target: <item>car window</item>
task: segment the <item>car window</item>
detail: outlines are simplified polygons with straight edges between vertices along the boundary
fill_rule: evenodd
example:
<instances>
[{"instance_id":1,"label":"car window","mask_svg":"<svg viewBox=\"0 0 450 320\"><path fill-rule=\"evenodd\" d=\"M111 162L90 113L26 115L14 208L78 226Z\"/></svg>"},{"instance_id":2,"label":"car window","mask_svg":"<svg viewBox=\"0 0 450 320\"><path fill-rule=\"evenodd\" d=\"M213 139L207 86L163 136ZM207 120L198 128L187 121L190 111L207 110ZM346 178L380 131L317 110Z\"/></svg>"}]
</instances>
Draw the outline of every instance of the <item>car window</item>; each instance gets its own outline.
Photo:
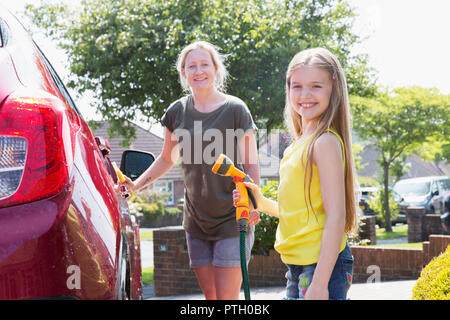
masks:
<instances>
[{"instance_id":1,"label":"car window","mask_svg":"<svg viewBox=\"0 0 450 320\"><path fill-rule=\"evenodd\" d=\"M430 191L430 184L432 184L428 181L419 181L421 182L417 182L397 183L394 187L394 191L401 195L402 196L420 196L427 195Z\"/></svg>"},{"instance_id":2,"label":"car window","mask_svg":"<svg viewBox=\"0 0 450 320\"><path fill-rule=\"evenodd\" d=\"M432 193L437 192L435 191L439 191L437 183L437 181L434 181L432 184Z\"/></svg>"},{"instance_id":3,"label":"car window","mask_svg":"<svg viewBox=\"0 0 450 320\"><path fill-rule=\"evenodd\" d=\"M439 186L441 190L446 191L450 191L450 179L445 179L443 180L438 180Z\"/></svg>"},{"instance_id":4,"label":"car window","mask_svg":"<svg viewBox=\"0 0 450 320\"><path fill-rule=\"evenodd\" d=\"M76 106L68 91L58 75L53 67L46 57L40 49L38 45L34 43L38 51L45 63L52 77L52 78L60 92L72 109L75 110L83 119L82 115Z\"/></svg>"}]
</instances>

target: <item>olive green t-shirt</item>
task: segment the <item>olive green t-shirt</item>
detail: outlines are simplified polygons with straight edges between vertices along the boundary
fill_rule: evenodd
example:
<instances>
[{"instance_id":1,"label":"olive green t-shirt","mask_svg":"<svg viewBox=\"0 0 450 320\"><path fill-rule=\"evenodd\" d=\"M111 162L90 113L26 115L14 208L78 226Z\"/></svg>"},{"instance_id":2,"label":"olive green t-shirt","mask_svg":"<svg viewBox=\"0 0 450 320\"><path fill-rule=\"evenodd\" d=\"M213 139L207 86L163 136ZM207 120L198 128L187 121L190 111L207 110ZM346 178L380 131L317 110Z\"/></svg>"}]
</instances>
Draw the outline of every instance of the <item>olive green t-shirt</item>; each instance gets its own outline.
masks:
<instances>
[{"instance_id":1,"label":"olive green t-shirt","mask_svg":"<svg viewBox=\"0 0 450 320\"><path fill-rule=\"evenodd\" d=\"M235 210L232 199L232 192L235 187L232 178L214 174L211 170L217 157L222 153L226 154L234 163L236 167L242 170L242 164L238 149L238 141L249 130L257 130L248 108L244 102L236 97L228 95L225 103L215 110L208 113L202 113L195 109L193 97L189 95L182 98L171 104L162 118L162 124L172 132L177 139L180 151L181 165L184 177L185 195L183 227L187 232L200 239L209 240L218 240L238 236L235 217Z\"/></svg>"}]
</instances>

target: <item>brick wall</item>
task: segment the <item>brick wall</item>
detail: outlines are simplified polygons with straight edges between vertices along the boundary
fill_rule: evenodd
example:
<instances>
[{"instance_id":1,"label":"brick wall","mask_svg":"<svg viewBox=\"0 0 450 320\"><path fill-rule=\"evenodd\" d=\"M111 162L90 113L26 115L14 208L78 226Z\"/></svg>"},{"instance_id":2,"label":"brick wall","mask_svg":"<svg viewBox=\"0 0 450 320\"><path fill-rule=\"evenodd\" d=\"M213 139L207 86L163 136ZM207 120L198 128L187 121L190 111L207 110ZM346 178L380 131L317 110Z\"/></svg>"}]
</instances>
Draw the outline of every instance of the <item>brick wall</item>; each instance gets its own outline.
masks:
<instances>
[{"instance_id":1,"label":"brick wall","mask_svg":"<svg viewBox=\"0 0 450 320\"><path fill-rule=\"evenodd\" d=\"M440 235L430 235L429 240L423 243L423 249L396 249L359 246L361 247L350 247L355 260L353 282L366 282L371 275L371 266L379 267L381 281L408 279L417 279L422 268L434 257L440 254L450 243L450 236ZM170 227L154 231L154 266L155 296L163 296L187 294L201 292L196 279L194 271L189 266L189 260L186 246L185 233L182 227ZM248 267L250 287L273 286L284 286L286 282L284 276L287 269L281 261L280 257L275 251L271 251L269 256L253 256Z\"/></svg>"},{"instance_id":2,"label":"brick wall","mask_svg":"<svg viewBox=\"0 0 450 320\"><path fill-rule=\"evenodd\" d=\"M408 242L418 242L427 241L429 236L433 234L444 235L450 235L450 231L445 231L442 227L440 217L440 215L434 214L425 214L425 208L421 207L408 207L407 210L408 236Z\"/></svg>"}]
</instances>

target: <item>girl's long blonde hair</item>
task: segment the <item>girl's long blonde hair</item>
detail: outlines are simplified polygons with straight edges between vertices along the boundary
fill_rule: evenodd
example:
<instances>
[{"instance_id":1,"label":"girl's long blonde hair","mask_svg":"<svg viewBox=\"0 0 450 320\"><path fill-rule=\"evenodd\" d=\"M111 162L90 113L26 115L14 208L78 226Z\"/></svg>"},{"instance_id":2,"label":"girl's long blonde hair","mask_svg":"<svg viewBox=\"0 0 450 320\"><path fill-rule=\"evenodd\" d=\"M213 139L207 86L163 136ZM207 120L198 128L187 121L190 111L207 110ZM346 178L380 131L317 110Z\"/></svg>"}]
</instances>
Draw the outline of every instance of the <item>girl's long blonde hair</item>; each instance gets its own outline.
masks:
<instances>
[{"instance_id":1,"label":"girl's long blonde hair","mask_svg":"<svg viewBox=\"0 0 450 320\"><path fill-rule=\"evenodd\" d=\"M304 185L308 195L307 206L312 208L311 201L310 189L312 178L312 157L315 141L328 129L333 129L342 138L344 146L345 166L344 170L345 180L345 206L346 210L345 225L345 232L350 233L355 229L357 217L356 210L356 204L355 187L357 183L355 173L354 162L352 152L349 101L345 76L342 66L334 54L323 48L312 48L297 53L291 61L288 68L286 76L286 101L284 115L286 123L292 134L295 138L299 138L302 134L302 119L290 103L290 83L292 74L295 70L304 65L318 67L330 73L333 84L329 105L325 112L321 115L316 129L312 135L310 142L306 151L305 176ZM306 181L308 176L309 181Z\"/></svg>"}]
</instances>

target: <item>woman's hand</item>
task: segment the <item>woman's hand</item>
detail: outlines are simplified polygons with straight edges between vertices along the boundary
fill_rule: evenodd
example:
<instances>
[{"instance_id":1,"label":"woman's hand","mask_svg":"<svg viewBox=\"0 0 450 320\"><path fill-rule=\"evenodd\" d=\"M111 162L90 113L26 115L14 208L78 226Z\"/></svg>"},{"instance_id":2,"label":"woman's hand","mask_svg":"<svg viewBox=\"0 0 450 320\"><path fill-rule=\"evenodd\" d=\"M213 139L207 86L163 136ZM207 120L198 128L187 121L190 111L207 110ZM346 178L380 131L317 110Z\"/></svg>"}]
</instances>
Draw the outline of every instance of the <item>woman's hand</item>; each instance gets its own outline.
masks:
<instances>
[{"instance_id":1,"label":"woman's hand","mask_svg":"<svg viewBox=\"0 0 450 320\"><path fill-rule=\"evenodd\" d=\"M121 184L124 185L129 189L134 192L136 190L136 186L132 180L128 177L124 175L123 176L125 179L125 181Z\"/></svg>"},{"instance_id":2,"label":"woman's hand","mask_svg":"<svg viewBox=\"0 0 450 320\"><path fill-rule=\"evenodd\" d=\"M125 180L124 182L120 182L116 185L114 187L115 192L120 196L126 198L127 198L133 195L133 191L136 190L136 187L132 180L128 177L122 174L122 175Z\"/></svg>"}]
</instances>

